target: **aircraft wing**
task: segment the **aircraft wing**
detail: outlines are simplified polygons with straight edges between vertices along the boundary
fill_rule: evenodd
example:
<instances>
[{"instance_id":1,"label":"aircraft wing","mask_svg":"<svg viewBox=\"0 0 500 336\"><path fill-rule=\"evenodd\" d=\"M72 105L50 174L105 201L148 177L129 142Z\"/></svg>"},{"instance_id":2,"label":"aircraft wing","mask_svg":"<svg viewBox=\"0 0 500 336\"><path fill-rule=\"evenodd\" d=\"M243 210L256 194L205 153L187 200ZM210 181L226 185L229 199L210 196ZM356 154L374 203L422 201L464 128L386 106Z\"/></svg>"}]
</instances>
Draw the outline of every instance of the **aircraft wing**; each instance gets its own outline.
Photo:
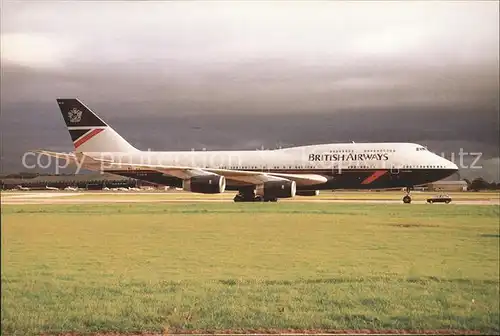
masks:
<instances>
[{"instance_id":1,"label":"aircraft wing","mask_svg":"<svg viewBox=\"0 0 500 336\"><path fill-rule=\"evenodd\" d=\"M315 174L295 174L277 173L254 171L221 169L215 168L201 168L185 166L173 166L145 164L115 163L109 160L95 158L79 153L63 153L51 152L43 150L37 150L36 152L55 157L70 160L74 163L83 159L83 167L90 169L98 169L98 166L103 166L107 169L122 170L154 170L167 175L183 179L187 179L193 176L217 174L225 177L229 184L250 184L257 185L268 181L287 180L295 181L298 186L304 186L321 184L327 182L328 179L324 176Z\"/></svg>"},{"instance_id":2,"label":"aircraft wing","mask_svg":"<svg viewBox=\"0 0 500 336\"><path fill-rule=\"evenodd\" d=\"M313 185L325 183L328 179L322 175L312 174L294 174L276 173L252 171L238 170L214 169L205 169L216 174L225 176L229 180L233 180L250 184L260 184L264 182L275 180L290 180L295 181L297 185Z\"/></svg>"},{"instance_id":3,"label":"aircraft wing","mask_svg":"<svg viewBox=\"0 0 500 336\"><path fill-rule=\"evenodd\" d=\"M171 166L159 165L139 164L117 163L115 164L111 163L106 166L113 169L144 169L155 170L164 174L184 179L189 178L193 176L215 174L224 176L228 181L228 183L235 182L239 184L249 184L258 185L268 181L287 180L291 180L295 181L297 185L315 185L327 182L327 178L321 175L311 174L294 174L272 173L255 171L235 170L212 168L199 168L184 166Z\"/></svg>"}]
</instances>

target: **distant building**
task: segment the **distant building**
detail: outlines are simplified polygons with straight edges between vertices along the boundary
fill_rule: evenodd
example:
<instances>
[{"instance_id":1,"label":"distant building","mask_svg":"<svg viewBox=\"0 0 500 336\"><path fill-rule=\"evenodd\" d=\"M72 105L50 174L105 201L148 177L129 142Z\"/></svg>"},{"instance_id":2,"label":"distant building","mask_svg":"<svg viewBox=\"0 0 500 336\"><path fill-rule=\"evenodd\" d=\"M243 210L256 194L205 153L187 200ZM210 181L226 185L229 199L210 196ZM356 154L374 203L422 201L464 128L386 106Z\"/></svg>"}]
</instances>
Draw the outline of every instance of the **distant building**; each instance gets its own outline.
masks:
<instances>
[{"instance_id":1,"label":"distant building","mask_svg":"<svg viewBox=\"0 0 500 336\"><path fill-rule=\"evenodd\" d=\"M453 181L449 180L440 180L442 181L438 181L431 183L427 184L427 187L429 191L450 191L448 192L455 191L467 191L467 186L468 188L467 182L460 180Z\"/></svg>"}]
</instances>

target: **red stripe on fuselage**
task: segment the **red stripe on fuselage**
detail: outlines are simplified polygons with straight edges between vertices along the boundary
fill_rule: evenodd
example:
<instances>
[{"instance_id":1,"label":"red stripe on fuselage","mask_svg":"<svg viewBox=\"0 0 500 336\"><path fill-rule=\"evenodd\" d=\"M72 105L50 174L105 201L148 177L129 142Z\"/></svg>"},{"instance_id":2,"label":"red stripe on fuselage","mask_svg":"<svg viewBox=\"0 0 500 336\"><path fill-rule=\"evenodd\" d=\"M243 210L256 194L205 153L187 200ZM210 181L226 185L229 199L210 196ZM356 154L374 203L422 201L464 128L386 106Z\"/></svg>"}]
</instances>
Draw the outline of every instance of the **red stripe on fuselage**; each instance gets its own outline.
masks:
<instances>
[{"instance_id":1,"label":"red stripe on fuselage","mask_svg":"<svg viewBox=\"0 0 500 336\"><path fill-rule=\"evenodd\" d=\"M382 176L386 173L387 173L387 170L379 170L377 171L376 171L368 177L361 183L364 184L369 184L376 180Z\"/></svg>"},{"instance_id":2,"label":"red stripe on fuselage","mask_svg":"<svg viewBox=\"0 0 500 336\"><path fill-rule=\"evenodd\" d=\"M105 129L101 128L99 129L95 129L85 135L74 142L74 145L75 149L82 145L82 144L86 142L96 135L103 131Z\"/></svg>"}]
</instances>

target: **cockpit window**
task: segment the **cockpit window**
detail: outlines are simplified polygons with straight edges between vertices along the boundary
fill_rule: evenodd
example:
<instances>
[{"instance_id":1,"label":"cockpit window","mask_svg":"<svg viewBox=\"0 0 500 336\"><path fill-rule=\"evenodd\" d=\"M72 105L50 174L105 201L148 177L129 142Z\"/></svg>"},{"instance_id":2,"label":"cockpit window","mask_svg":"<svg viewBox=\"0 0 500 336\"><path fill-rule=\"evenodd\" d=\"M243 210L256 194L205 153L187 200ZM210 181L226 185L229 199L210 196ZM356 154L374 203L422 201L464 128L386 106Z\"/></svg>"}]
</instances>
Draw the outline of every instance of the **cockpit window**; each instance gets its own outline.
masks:
<instances>
[{"instance_id":1,"label":"cockpit window","mask_svg":"<svg viewBox=\"0 0 500 336\"><path fill-rule=\"evenodd\" d=\"M417 147L416 150L419 151L425 151L428 150L424 147Z\"/></svg>"}]
</instances>

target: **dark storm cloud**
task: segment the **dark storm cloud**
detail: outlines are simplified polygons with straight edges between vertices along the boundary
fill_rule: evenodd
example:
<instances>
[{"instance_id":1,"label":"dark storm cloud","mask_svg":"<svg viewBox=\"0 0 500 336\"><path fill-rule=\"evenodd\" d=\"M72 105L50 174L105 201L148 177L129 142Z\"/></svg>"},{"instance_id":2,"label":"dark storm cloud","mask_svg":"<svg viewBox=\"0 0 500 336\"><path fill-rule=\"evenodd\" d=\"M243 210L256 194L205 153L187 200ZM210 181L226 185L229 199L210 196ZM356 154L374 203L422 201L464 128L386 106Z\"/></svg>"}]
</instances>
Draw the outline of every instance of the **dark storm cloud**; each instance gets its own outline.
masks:
<instances>
[{"instance_id":1,"label":"dark storm cloud","mask_svg":"<svg viewBox=\"0 0 500 336\"><path fill-rule=\"evenodd\" d=\"M2 18L2 155L5 169L19 169L20 157L25 150L37 147L71 150L55 101L56 97L78 97L88 104L139 147L161 149L273 147L278 143L284 145L346 141L408 141L428 143L441 152L457 151L464 146L485 152L487 158L498 156L498 3L494 2L292 3L199 3L161 2L144 3L46 2L42 4L3 1Z\"/></svg>"},{"instance_id":2,"label":"dark storm cloud","mask_svg":"<svg viewBox=\"0 0 500 336\"><path fill-rule=\"evenodd\" d=\"M178 102L239 104L240 108L227 111L231 115L245 109L246 105L254 106L264 113L294 112L295 107L312 113L350 108L381 106L450 105L491 99L498 86L498 3L430 3L424 2L396 3L264 3L195 3L167 2L139 3L33 3L5 2L2 20L3 101L38 101L62 95L77 95L88 99L141 100L161 104Z\"/></svg>"},{"instance_id":3,"label":"dark storm cloud","mask_svg":"<svg viewBox=\"0 0 500 336\"><path fill-rule=\"evenodd\" d=\"M101 67L78 66L74 69L62 70L33 69L19 66L5 67L2 80L7 84L2 88L6 103L15 97L20 101L52 101L57 96L77 96L85 100L122 102L137 101L150 102L150 108L141 111L142 115L213 112L233 114L255 113L260 114L295 113L299 112L311 114L338 111L348 109L369 109L375 107L428 107L494 104L497 99L498 79L486 68L467 69L458 71L445 67L435 67L433 73L426 73L424 69L400 69L389 64L378 64L375 68L360 67L355 70L297 67L290 64L261 65L245 64L238 66L194 74L183 72L160 77L154 69L135 64L131 70L110 65L104 71Z\"/></svg>"}]
</instances>

